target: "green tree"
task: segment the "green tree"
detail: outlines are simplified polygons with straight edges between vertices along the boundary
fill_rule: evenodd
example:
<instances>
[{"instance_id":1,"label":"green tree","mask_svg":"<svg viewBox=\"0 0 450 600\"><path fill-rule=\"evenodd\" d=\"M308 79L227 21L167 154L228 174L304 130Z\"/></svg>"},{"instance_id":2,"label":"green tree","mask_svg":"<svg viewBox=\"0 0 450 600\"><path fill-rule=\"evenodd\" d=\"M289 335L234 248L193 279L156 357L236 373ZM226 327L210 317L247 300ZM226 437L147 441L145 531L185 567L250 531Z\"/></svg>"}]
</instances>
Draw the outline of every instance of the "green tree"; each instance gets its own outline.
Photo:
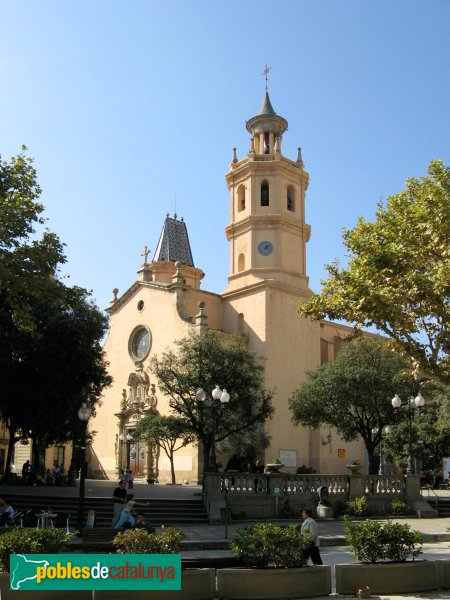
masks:
<instances>
[{"instance_id":1,"label":"green tree","mask_svg":"<svg viewBox=\"0 0 450 600\"><path fill-rule=\"evenodd\" d=\"M14 323L21 329L33 330L35 326L31 313L30 304L34 298L51 298L58 292L60 285L57 279L58 266L64 263L63 246L56 235L45 229L39 239L36 230L45 223L42 213L45 207L38 202L41 192L31 158L25 156L24 151L7 163L0 158L0 293L2 297L3 305L10 308Z\"/></svg>"},{"instance_id":2,"label":"green tree","mask_svg":"<svg viewBox=\"0 0 450 600\"><path fill-rule=\"evenodd\" d=\"M208 331L200 334L194 334L176 342L178 352L170 350L151 360L151 367L158 379L161 391L169 397L170 406L174 414L186 423L199 441L203 449L204 471L206 471L211 451L215 444L240 431L250 429L256 424L264 421L271 416L273 411L271 403L273 395L265 390L263 384L263 366L258 358L240 343L240 339L235 337L224 342L216 332ZM201 387L208 395L217 384L226 388L231 398L220 419L208 402L199 403L196 399L196 391Z\"/></svg>"},{"instance_id":3,"label":"green tree","mask_svg":"<svg viewBox=\"0 0 450 600\"><path fill-rule=\"evenodd\" d=\"M320 293L300 305L299 312L304 316L316 319L342 319L355 324L355 331L373 325L387 336L391 347L407 359L417 379L435 379L446 385L450 385L450 243L450 169L440 161L432 161L429 167L429 175L420 180L413 178L407 180L405 191L387 199L386 206L379 202L375 223L360 218L356 227L343 233L344 244L348 251L348 267L340 269L338 262L326 266L329 276Z\"/></svg>"},{"instance_id":4,"label":"green tree","mask_svg":"<svg viewBox=\"0 0 450 600\"><path fill-rule=\"evenodd\" d=\"M427 385L424 391L426 401L424 406L419 409L413 409L409 414L406 408L407 397L403 398L405 407L398 410L394 424L390 427L390 431L384 440L384 452L391 455L397 464L406 466L410 444L412 456L421 460L424 470L435 471L441 464L443 458L450 455L450 394L447 389L436 385Z\"/></svg>"},{"instance_id":5,"label":"green tree","mask_svg":"<svg viewBox=\"0 0 450 600\"><path fill-rule=\"evenodd\" d=\"M265 430L264 423L257 423L250 428L231 435L217 444L217 449L219 453L231 456L235 455L240 458L242 464L250 463L251 468L256 460L263 455L264 451L270 444L270 437Z\"/></svg>"},{"instance_id":6,"label":"green tree","mask_svg":"<svg viewBox=\"0 0 450 600\"><path fill-rule=\"evenodd\" d=\"M76 439L79 434L80 424L77 414L78 409L89 395L92 399L92 408L95 413L95 404L102 391L111 381L100 342L106 330L107 320L92 302L87 291L77 287L69 288L62 286L54 299L39 299L29 296L26 300L31 321L35 324L33 331L19 328L14 321L13 309L5 299L4 295L0 295L0 369L2 385L0 400L1 415L8 428L10 436L6 469L10 467L12 448L17 441L31 438L36 445L43 447Z\"/></svg>"},{"instance_id":7,"label":"green tree","mask_svg":"<svg viewBox=\"0 0 450 600\"><path fill-rule=\"evenodd\" d=\"M140 420L136 426L135 437L142 439L148 444L157 445L164 451L170 462L171 468L171 477L172 485L176 483L174 463L174 453L189 444L196 440L195 436L187 425L185 421L172 415L162 416L153 416L149 415Z\"/></svg>"},{"instance_id":8,"label":"green tree","mask_svg":"<svg viewBox=\"0 0 450 600\"><path fill-rule=\"evenodd\" d=\"M289 400L293 423L314 428L324 425L335 427L344 440L351 441L361 437L364 441L368 456L370 473L376 473L377 465L375 451L381 440L383 426L395 422L395 413L390 401L396 392L405 397L417 393L418 385L413 379L404 374L405 362L402 358L391 351L384 349L381 339L364 338L357 342L347 342L337 356L335 361L322 365L315 370L307 372L307 378L293 394Z\"/></svg>"}]
</instances>

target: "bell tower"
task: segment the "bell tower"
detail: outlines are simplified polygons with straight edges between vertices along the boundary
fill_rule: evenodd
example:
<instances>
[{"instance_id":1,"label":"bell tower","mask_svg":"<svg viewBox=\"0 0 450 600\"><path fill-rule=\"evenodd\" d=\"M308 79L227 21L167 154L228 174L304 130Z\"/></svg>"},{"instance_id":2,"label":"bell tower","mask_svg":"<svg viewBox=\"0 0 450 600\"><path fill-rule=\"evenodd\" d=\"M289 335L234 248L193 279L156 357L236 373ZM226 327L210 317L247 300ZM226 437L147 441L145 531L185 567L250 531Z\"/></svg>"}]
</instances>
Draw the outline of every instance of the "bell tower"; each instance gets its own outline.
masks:
<instances>
[{"instance_id":1,"label":"bell tower","mask_svg":"<svg viewBox=\"0 0 450 600\"><path fill-rule=\"evenodd\" d=\"M310 236L310 226L305 223L305 194L310 176L304 169L300 148L295 161L282 155L282 140L289 123L274 112L267 89L258 114L247 121L246 128L252 136L248 153L242 160L237 160L235 148L229 172L225 176L230 195L231 221L225 231L230 244L230 272L226 294L260 285L269 281L274 284L289 288L301 295L310 295L306 270L306 244Z\"/></svg>"}]
</instances>

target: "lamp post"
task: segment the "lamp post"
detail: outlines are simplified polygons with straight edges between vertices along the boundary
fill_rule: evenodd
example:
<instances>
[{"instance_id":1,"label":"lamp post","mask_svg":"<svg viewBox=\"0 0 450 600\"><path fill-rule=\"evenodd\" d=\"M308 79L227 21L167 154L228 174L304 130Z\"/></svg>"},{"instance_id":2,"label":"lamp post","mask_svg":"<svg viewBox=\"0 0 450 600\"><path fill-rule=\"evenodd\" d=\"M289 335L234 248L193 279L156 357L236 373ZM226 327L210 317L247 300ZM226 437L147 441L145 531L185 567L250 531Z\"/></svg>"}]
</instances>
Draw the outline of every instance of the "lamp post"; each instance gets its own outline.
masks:
<instances>
[{"instance_id":1,"label":"lamp post","mask_svg":"<svg viewBox=\"0 0 450 600\"><path fill-rule=\"evenodd\" d=\"M130 469L130 446L132 441L134 441L132 435L129 433L127 433L126 438L127 457L126 458L126 475L128 476Z\"/></svg>"},{"instance_id":2,"label":"lamp post","mask_svg":"<svg viewBox=\"0 0 450 600\"><path fill-rule=\"evenodd\" d=\"M88 422L91 416L91 410L85 401L78 411L78 416L81 426L80 460L81 464L80 469L79 498L78 511L78 529L81 535L84 521L84 510L85 488L86 466L86 435Z\"/></svg>"},{"instance_id":3,"label":"lamp post","mask_svg":"<svg viewBox=\"0 0 450 600\"><path fill-rule=\"evenodd\" d=\"M407 440L408 444L408 457L406 474L411 475L415 474L411 447L412 439L411 440L412 432L412 422L415 409L419 409L424 406L425 400L420 391L415 398L411 396L406 406L408 413L408 436ZM391 402L394 409L397 412L403 404L398 394L395 395Z\"/></svg>"},{"instance_id":4,"label":"lamp post","mask_svg":"<svg viewBox=\"0 0 450 600\"><path fill-rule=\"evenodd\" d=\"M134 440L133 436L129 433L125 436L122 434L119 435L119 439L122 444L125 440L126 446L126 452L125 471L125 475L128 475L130 468L129 470L130 464L130 446L132 441L134 441Z\"/></svg>"},{"instance_id":5,"label":"lamp post","mask_svg":"<svg viewBox=\"0 0 450 600\"><path fill-rule=\"evenodd\" d=\"M217 384L211 394L211 398L207 404L207 395L202 388L197 389L196 394L196 399L199 405L201 411L203 411L203 407L207 408L211 411L212 419L212 424L211 447L209 458L208 471L213 472L218 472L216 458L215 437L217 425L217 419L224 409L230 399L230 396L224 387L223 391Z\"/></svg>"},{"instance_id":6,"label":"lamp post","mask_svg":"<svg viewBox=\"0 0 450 600\"><path fill-rule=\"evenodd\" d=\"M388 434L392 431L388 425L382 429L380 437L380 457L378 475L385 475L384 453L383 442L383 434ZM379 431L379 427L373 427L372 432L375 436Z\"/></svg>"}]
</instances>

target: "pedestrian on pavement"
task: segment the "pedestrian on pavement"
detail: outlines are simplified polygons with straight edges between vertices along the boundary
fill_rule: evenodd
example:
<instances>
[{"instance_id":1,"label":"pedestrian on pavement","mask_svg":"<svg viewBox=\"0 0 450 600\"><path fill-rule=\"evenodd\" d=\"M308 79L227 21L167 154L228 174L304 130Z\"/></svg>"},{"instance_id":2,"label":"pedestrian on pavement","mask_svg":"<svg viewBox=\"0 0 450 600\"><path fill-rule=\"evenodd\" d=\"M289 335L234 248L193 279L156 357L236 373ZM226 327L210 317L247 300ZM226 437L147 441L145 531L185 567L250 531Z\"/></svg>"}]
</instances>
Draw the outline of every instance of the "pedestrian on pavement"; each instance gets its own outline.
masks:
<instances>
[{"instance_id":1,"label":"pedestrian on pavement","mask_svg":"<svg viewBox=\"0 0 450 600\"><path fill-rule=\"evenodd\" d=\"M114 527L125 504L127 500L127 493L125 484L125 480L120 480L118 487L116 487L113 493L113 517L111 526Z\"/></svg>"},{"instance_id":2,"label":"pedestrian on pavement","mask_svg":"<svg viewBox=\"0 0 450 600\"><path fill-rule=\"evenodd\" d=\"M323 565L323 563L320 554L319 548L318 525L311 515L311 510L307 508L304 508L301 514L303 521L301 528L301 533L304 533L307 537L309 542L303 551L303 555L306 559L311 558L314 565Z\"/></svg>"},{"instance_id":3,"label":"pedestrian on pavement","mask_svg":"<svg viewBox=\"0 0 450 600\"><path fill-rule=\"evenodd\" d=\"M130 470L128 473L128 489L133 489L134 485L134 476L133 471Z\"/></svg>"},{"instance_id":4,"label":"pedestrian on pavement","mask_svg":"<svg viewBox=\"0 0 450 600\"><path fill-rule=\"evenodd\" d=\"M22 469L22 480L23 484L27 484L28 482L28 477L30 466L30 461L28 460L23 464Z\"/></svg>"}]
</instances>

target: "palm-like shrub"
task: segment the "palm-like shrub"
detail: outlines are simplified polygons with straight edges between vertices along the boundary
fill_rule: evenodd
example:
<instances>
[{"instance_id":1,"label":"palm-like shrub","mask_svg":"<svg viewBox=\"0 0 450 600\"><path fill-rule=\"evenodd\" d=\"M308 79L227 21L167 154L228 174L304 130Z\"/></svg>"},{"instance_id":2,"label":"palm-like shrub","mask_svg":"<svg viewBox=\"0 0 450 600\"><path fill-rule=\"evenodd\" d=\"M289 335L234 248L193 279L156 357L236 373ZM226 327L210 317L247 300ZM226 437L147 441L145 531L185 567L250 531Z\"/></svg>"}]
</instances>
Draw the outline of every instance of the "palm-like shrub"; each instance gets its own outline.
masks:
<instances>
[{"instance_id":1,"label":"palm-like shrub","mask_svg":"<svg viewBox=\"0 0 450 600\"><path fill-rule=\"evenodd\" d=\"M357 560L363 562L373 563L384 560L395 562L405 562L410 555L414 560L422 551L421 533L415 530L411 530L409 524L399 524L388 521L384 524L379 521L368 520L358 523L351 523L348 517L344 517L346 537Z\"/></svg>"},{"instance_id":2,"label":"palm-like shrub","mask_svg":"<svg viewBox=\"0 0 450 600\"><path fill-rule=\"evenodd\" d=\"M37 529L26 529L14 528L0 536L0 566L3 571L9 572L10 568L10 554L44 554L59 553L66 549L68 541L74 537L74 534L68 534L65 530L49 528Z\"/></svg>"},{"instance_id":3,"label":"palm-like shrub","mask_svg":"<svg viewBox=\"0 0 450 600\"><path fill-rule=\"evenodd\" d=\"M307 561L303 555L303 551L308 543L307 537L302 533L297 525L290 525L286 527L270 524L257 524L239 531L237 538L231 543L231 551L240 558L246 566L261 568L292 568L305 566Z\"/></svg>"},{"instance_id":4,"label":"palm-like shrub","mask_svg":"<svg viewBox=\"0 0 450 600\"><path fill-rule=\"evenodd\" d=\"M122 533L118 533L114 538L113 543L117 553L122 554L170 554L179 553L181 549L181 542L185 537L183 533L173 528L166 528L160 533L150 533L144 529L136 528L137 529L126 530Z\"/></svg>"}]
</instances>

